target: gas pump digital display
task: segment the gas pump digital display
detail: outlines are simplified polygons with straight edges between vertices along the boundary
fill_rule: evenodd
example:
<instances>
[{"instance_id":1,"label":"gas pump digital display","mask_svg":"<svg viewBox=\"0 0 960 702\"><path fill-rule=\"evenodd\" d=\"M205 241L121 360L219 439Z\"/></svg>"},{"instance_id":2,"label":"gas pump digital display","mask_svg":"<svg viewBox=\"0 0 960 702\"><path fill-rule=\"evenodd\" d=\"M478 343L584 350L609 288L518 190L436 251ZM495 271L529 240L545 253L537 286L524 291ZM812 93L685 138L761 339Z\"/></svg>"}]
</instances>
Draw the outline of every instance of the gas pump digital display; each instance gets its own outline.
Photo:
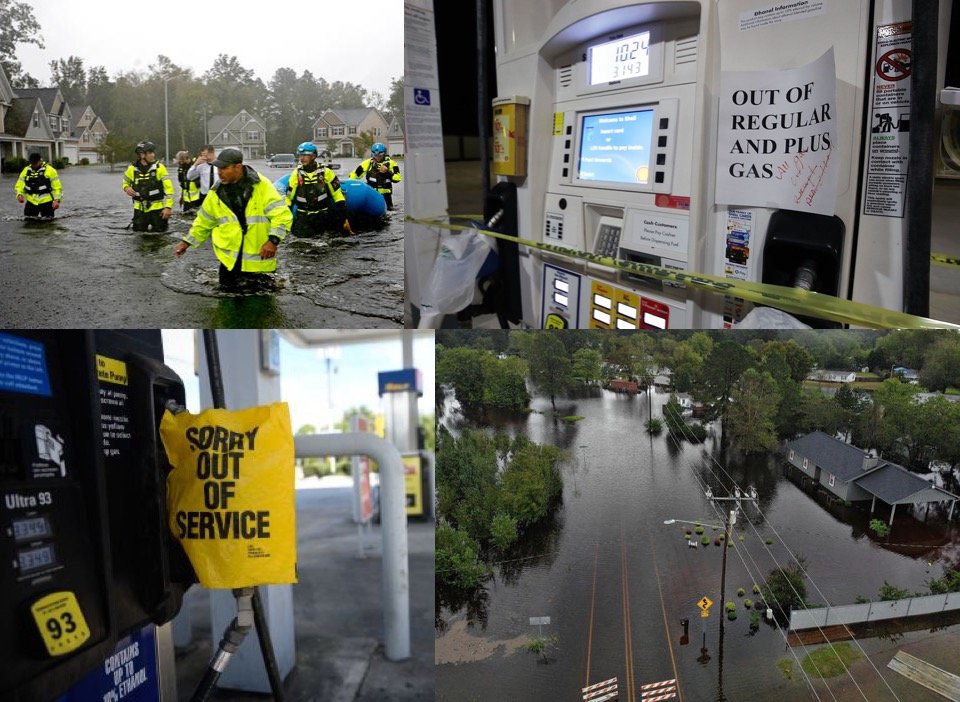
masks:
<instances>
[{"instance_id":1,"label":"gas pump digital display","mask_svg":"<svg viewBox=\"0 0 960 702\"><path fill-rule=\"evenodd\" d=\"M52 530L49 518L41 516L19 519L13 519L11 524L15 541L27 541L46 538L52 535Z\"/></svg>"},{"instance_id":2,"label":"gas pump digital display","mask_svg":"<svg viewBox=\"0 0 960 702\"><path fill-rule=\"evenodd\" d=\"M637 110L586 114L581 117L579 147L576 178L580 181L593 181L632 185L647 185L650 179L650 160L653 131L654 109Z\"/></svg>"},{"instance_id":3,"label":"gas pump digital display","mask_svg":"<svg viewBox=\"0 0 960 702\"><path fill-rule=\"evenodd\" d=\"M590 85L648 76L650 69L650 58L649 54L650 32L646 31L593 46L589 50L589 81Z\"/></svg>"}]
</instances>

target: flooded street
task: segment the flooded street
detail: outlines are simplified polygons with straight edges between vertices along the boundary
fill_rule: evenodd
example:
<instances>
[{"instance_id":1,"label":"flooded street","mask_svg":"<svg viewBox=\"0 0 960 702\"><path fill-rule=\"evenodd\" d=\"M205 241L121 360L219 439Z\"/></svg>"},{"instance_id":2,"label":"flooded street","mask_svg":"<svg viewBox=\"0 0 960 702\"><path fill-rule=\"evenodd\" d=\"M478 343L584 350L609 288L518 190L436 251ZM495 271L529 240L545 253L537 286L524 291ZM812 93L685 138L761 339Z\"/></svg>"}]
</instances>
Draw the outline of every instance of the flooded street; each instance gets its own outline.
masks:
<instances>
[{"instance_id":1,"label":"flooded street","mask_svg":"<svg viewBox=\"0 0 960 702\"><path fill-rule=\"evenodd\" d=\"M302 240L290 236L280 245L273 290L241 295L221 292L217 282L217 263L209 240L177 260L172 251L178 239L190 229L195 213L181 214L177 204L167 234L131 233L132 202L120 189L125 165L117 164L112 174L107 166L72 167L59 171L65 199L53 223L25 222L13 192L17 174L0 176L0 251L6 300L0 315L3 327L214 327L365 328L402 327L403 310L403 183L396 185L389 226L379 231L364 231L357 236ZM287 169L271 169L261 160L249 164L271 183L287 173ZM342 180L360 160L340 159ZM175 166L169 166L177 199L179 195Z\"/></svg>"},{"instance_id":2,"label":"flooded street","mask_svg":"<svg viewBox=\"0 0 960 702\"><path fill-rule=\"evenodd\" d=\"M957 527L900 518L886 544L867 529L868 510L830 505L787 474L779 458L724 458L713 435L702 445L676 444L667 432L652 437L645 433L649 398L598 391L595 397L557 401L558 416L583 415L582 421L566 422L549 417L550 399L535 397L530 415L489 415L481 424L566 449L563 501L557 512L494 567L494 575L475 596L438 588L436 642L437 700L579 700L581 687L618 677L621 700L641 699L641 685L678 678L681 701L904 700L920 702L942 699L885 667L894 652L904 648L955 674L960 623L858 640L868 656L851 664L849 675L807 682L799 663L818 646L786 648L783 631L765 622L753 633L738 587L751 599L753 584L762 584L776 565L786 566L792 554L807 558L807 601L818 604L849 604L859 596L878 600L883 581L913 591L927 591L925 582L960 560ZM720 525L722 517L703 493L706 485L718 496L727 496L732 480L758 488L759 506L745 505L734 529L733 546L727 549L725 601L737 602L737 620L721 622L721 546L688 546L683 523L664 525L670 519ZM542 634L554 638L544 660L525 648L538 631L530 617L551 617ZM702 619L696 604L704 595L715 601L708 618ZM655 418L670 395L657 393L650 400ZM455 431L466 423L449 413L442 420ZM626 694L627 670L633 671L635 697ZM689 618L689 642L681 642L682 618ZM777 667L785 659L793 663L790 678ZM723 532L708 526L705 533L712 538Z\"/></svg>"}]
</instances>

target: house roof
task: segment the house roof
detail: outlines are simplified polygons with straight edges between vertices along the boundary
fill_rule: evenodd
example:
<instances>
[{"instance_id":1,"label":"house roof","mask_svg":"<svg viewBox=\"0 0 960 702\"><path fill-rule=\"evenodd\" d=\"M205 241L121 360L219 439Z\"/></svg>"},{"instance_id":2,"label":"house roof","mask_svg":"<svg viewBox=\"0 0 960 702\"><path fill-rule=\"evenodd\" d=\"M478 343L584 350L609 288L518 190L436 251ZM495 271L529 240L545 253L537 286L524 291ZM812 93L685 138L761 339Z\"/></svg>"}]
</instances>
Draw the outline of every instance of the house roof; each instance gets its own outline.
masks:
<instances>
[{"instance_id":1,"label":"house roof","mask_svg":"<svg viewBox=\"0 0 960 702\"><path fill-rule=\"evenodd\" d=\"M848 481L864 472L864 460L868 455L863 450L839 440L820 431L816 431L788 443L786 447L811 460L817 465L825 469L843 480Z\"/></svg>"},{"instance_id":2,"label":"house roof","mask_svg":"<svg viewBox=\"0 0 960 702\"><path fill-rule=\"evenodd\" d=\"M208 123L208 131L212 136L220 132L242 112L245 112L253 120L257 121L260 125L264 125L263 120L246 110L242 110L230 115L214 115L209 118Z\"/></svg>"},{"instance_id":3,"label":"house roof","mask_svg":"<svg viewBox=\"0 0 960 702\"><path fill-rule=\"evenodd\" d=\"M928 481L898 465L890 463L884 463L876 469L854 479L857 485L889 504L915 502L914 496L922 492L931 490L942 494L941 500L960 499L955 495L934 485Z\"/></svg>"},{"instance_id":4,"label":"house roof","mask_svg":"<svg viewBox=\"0 0 960 702\"><path fill-rule=\"evenodd\" d=\"M30 128L32 117L39 100L37 97L18 97L13 100L11 108L7 114L5 124L7 133L19 137L25 137ZM53 139L46 119L42 119L39 124L46 132L47 138Z\"/></svg>"},{"instance_id":5,"label":"house roof","mask_svg":"<svg viewBox=\"0 0 960 702\"><path fill-rule=\"evenodd\" d=\"M329 114L337 117L344 125L355 126L361 122L372 112L377 112L376 108L338 108L324 111L317 121L322 121L329 124L340 123L330 121L328 118Z\"/></svg>"},{"instance_id":6,"label":"house roof","mask_svg":"<svg viewBox=\"0 0 960 702\"><path fill-rule=\"evenodd\" d=\"M39 98L46 112L56 114L62 114L65 103L61 95L61 108L59 112L53 113L53 106L56 98L60 91L56 86L51 88L20 88L16 89L17 97L35 97Z\"/></svg>"}]
</instances>

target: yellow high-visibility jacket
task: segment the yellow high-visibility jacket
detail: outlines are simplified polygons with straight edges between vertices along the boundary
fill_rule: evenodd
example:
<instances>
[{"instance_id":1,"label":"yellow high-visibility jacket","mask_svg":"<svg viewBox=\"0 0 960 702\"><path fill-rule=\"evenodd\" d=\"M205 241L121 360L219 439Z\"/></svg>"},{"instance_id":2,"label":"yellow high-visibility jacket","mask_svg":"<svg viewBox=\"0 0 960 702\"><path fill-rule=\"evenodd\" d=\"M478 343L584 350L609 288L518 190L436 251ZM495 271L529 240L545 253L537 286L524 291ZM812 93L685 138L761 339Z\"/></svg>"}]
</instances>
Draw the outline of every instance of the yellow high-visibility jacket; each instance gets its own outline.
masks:
<instances>
[{"instance_id":1,"label":"yellow high-visibility jacket","mask_svg":"<svg viewBox=\"0 0 960 702\"><path fill-rule=\"evenodd\" d=\"M39 168L33 169L31 165L26 166L20 174L15 186L16 195L23 195L26 201L34 205L38 205L53 201L60 201L62 197L62 188L57 171L47 163L41 162Z\"/></svg>"},{"instance_id":2,"label":"yellow high-visibility jacket","mask_svg":"<svg viewBox=\"0 0 960 702\"><path fill-rule=\"evenodd\" d=\"M215 255L222 264L232 271L239 255L242 259L241 272L272 272L276 270L276 258L260 259L260 250L270 236L275 236L282 241L290 229L293 217L285 202L273 185L251 168L245 166L248 194L245 208L246 232L242 227L238 218L218 195L224 184L219 182L211 188L199 210L193 225L183 240L193 247L198 246L212 234L212 243Z\"/></svg>"},{"instance_id":3,"label":"yellow high-visibility jacket","mask_svg":"<svg viewBox=\"0 0 960 702\"><path fill-rule=\"evenodd\" d=\"M166 208L173 209L174 201L174 189L168 172L164 164L157 162L152 163L145 171L140 168L138 161L128 166L124 174L122 189L131 187L139 193L140 198L134 200L134 208L143 212Z\"/></svg>"},{"instance_id":4,"label":"yellow high-visibility jacket","mask_svg":"<svg viewBox=\"0 0 960 702\"><path fill-rule=\"evenodd\" d=\"M365 159L350 175L350 179L363 179L369 185L382 194L391 193L393 184L401 182L400 167L387 156L382 162L378 163L372 158ZM387 165L387 173L379 173L379 165Z\"/></svg>"}]
</instances>

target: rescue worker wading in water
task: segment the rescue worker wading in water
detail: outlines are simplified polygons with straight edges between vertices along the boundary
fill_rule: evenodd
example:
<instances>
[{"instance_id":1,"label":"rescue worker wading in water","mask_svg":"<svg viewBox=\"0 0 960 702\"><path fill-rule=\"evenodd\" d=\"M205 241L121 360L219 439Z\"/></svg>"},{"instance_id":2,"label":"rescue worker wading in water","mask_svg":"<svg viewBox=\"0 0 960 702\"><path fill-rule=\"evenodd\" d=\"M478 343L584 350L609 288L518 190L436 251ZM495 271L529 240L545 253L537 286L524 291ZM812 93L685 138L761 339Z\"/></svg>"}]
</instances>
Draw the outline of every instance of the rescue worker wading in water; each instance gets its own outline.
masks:
<instances>
[{"instance_id":1,"label":"rescue worker wading in water","mask_svg":"<svg viewBox=\"0 0 960 702\"><path fill-rule=\"evenodd\" d=\"M339 179L333 171L325 168L317 162L318 149L311 141L299 144L297 151L301 164L290 176L286 193L286 202L288 206L297 206L292 229L294 235L304 237L317 236L326 231L344 231L349 234L353 234L347 216L346 198L340 187Z\"/></svg>"},{"instance_id":2,"label":"rescue worker wading in water","mask_svg":"<svg viewBox=\"0 0 960 702\"><path fill-rule=\"evenodd\" d=\"M188 174L194 162L191 158L189 151L179 151L176 155L178 163L177 175L180 188L180 202L183 212L187 212L193 209L199 208L201 201L201 191L199 178L195 179L188 178Z\"/></svg>"},{"instance_id":3,"label":"rescue worker wading in water","mask_svg":"<svg viewBox=\"0 0 960 702\"><path fill-rule=\"evenodd\" d=\"M123 189L134 201L133 231L148 231L148 226L155 232L166 232L168 227L168 220L174 204L174 192L172 183L166 168L162 163L156 162L155 147L152 142L144 141L135 146L139 158L126 169L123 180Z\"/></svg>"},{"instance_id":4,"label":"rescue worker wading in water","mask_svg":"<svg viewBox=\"0 0 960 702\"><path fill-rule=\"evenodd\" d=\"M62 187L56 170L51 166L43 161L39 153L31 153L29 159L29 165L24 168L19 177L15 186L18 202L24 203L24 218L36 218L53 219L54 211L59 208L62 195Z\"/></svg>"},{"instance_id":5,"label":"rescue worker wading in water","mask_svg":"<svg viewBox=\"0 0 960 702\"><path fill-rule=\"evenodd\" d=\"M219 279L221 286L228 289L276 270L276 254L278 246L289 230L292 215L284 200L273 185L250 167L243 164L242 152L234 148L225 148L211 164L218 168L220 181L212 187L205 198L190 230L175 247L175 254L179 257L191 246L197 246L211 236L214 253L220 262Z\"/></svg>"},{"instance_id":6,"label":"rescue worker wading in water","mask_svg":"<svg viewBox=\"0 0 960 702\"><path fill-rule=\"evenodd\" d=\"M386 146L378 142L371 145L371 158L364 160L350 175L350 179L363 179L367 184L375 189L383 196L388 210L393 210L392 192L393 184L401 181L399 166L388 157Z\"/></svg>"}]
</instances>

